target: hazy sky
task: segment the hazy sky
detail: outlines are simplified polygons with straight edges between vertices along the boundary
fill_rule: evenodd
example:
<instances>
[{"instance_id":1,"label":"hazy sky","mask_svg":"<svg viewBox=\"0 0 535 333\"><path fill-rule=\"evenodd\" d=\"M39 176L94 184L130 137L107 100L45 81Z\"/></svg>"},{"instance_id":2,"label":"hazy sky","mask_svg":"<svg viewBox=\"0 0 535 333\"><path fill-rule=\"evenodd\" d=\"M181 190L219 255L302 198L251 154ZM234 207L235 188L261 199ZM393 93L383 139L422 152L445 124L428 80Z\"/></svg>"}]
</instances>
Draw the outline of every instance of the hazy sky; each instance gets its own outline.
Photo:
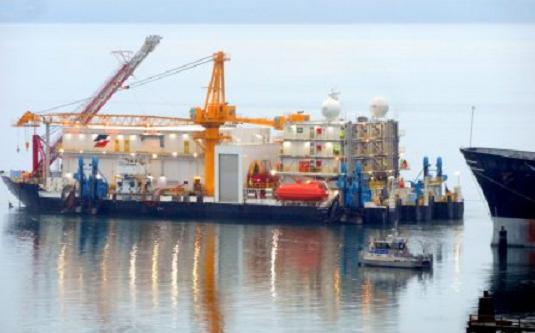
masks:
<instances>
[{"instance_id":1,"label":"hazy sky","mask_svg":"<svg viewBox=\"0 0 535 333\"><path fill-rule=\"evenodd\" d=\"M34 22L151 22L174 23L345 23L372 22L535 22L535 0L371 0L198 0L194 1L184 0L156 0L152 1L134 0L0 0L0 21L7 22L29 21Z\"/></svg>"}]
</instances>

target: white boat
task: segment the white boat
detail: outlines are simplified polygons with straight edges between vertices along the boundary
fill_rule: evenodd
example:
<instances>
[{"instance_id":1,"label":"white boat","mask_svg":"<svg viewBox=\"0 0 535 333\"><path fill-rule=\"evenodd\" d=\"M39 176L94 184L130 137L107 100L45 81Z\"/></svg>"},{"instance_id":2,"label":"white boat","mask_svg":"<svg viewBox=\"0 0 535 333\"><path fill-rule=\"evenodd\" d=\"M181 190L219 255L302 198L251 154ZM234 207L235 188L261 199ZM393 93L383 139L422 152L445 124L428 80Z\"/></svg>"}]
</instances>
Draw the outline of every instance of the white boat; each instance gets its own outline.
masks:
<instances>
[{"instance_id":1,"label":"white boat","mask_svg":"<svg viewBox=\"0 0 535 333\"><path fill-rule=\"evenodd\" d=\"M413 268L417 269L430 268L432 267L433 259L432 254L427 254L415 255L411 254L407 246L407 240L403 238L391 235L390 235L385 239L374 239L370 240L367 250L361 251L359 264L370 266L401 268Z\"/></svg>"}]
</instances>

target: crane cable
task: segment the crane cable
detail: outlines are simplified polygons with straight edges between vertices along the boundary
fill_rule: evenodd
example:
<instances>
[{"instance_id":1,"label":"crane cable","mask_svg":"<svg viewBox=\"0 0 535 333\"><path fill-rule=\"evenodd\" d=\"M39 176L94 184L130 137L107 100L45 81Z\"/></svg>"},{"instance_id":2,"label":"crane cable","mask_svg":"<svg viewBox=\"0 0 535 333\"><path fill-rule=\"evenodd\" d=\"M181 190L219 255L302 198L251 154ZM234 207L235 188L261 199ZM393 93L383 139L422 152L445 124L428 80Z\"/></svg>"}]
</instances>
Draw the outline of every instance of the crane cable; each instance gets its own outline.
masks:
<instances>
[{"instance_id":1,"label":"crane cable","mask_svg":"<svg viewBox=\"0 0 535 333\"><path fill-rule=\"evenodd\" d=\"M208 56L180 66L172 69L167 70L158 74L147 77L147 78L136 81L129 85L123 87L120 89L129 89L138 87L170 76L175 75L181 72L192 69L201 65L212 61L213 56Z\"/></svg>"},{"instance_id":2,"label":"crane cable","mask_svg":"<svg viewBox=\"0 0 535 333\"><path fill-rule=\"evenodd\" d=\"M186 64L173 68L162 72L134 82L132 84L124 86L119 88L119 90L127 90L139 87L170 76L175 75L187 70L192 69L201 65L212 61L213 56L208 56L196 60ZM58 105L34 112L36 114L42 114L62 108L83 103L94 97L92 96L90 97L83 98L71 102Z\"/></svg>"},{"instance_id":3,"label":"crane cable","mask_svg":"<svg viewBox=\"0 0 535 333\"><path fill-rule=\"evenodd\" d=\"M44 109L39 111L33 112L36 114L41 114L56 110L57 109L58 109L69 106L79 104L86 101L90 100L93 97L87 97L82 99L76 100L71 102L58 105Z\"/></svg>"}]
</instances>

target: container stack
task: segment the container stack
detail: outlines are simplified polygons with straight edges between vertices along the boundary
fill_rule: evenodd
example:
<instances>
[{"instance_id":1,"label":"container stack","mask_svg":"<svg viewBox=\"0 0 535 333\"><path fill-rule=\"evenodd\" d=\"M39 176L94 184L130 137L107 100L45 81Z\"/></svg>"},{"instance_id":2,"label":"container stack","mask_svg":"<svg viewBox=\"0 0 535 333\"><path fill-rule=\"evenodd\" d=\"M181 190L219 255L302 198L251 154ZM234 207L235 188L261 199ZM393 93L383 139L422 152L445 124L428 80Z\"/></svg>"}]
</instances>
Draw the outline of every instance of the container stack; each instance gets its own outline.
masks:
<instances>
[{"instance_id":1,"label":"container stack","mask_svg":"<svg viewBox=\"0 0 535 333\"><path fill-rule=\"evenodd\" d=\"M345 123L340 121L333 122L311 121L290 123L285 126L283 134L283 142L281 148L279 174L284 175L294 175L328 177L337 177L340 171L340 162L345 153L344 149L345 141Z\"/></svg>"}]
</instances>

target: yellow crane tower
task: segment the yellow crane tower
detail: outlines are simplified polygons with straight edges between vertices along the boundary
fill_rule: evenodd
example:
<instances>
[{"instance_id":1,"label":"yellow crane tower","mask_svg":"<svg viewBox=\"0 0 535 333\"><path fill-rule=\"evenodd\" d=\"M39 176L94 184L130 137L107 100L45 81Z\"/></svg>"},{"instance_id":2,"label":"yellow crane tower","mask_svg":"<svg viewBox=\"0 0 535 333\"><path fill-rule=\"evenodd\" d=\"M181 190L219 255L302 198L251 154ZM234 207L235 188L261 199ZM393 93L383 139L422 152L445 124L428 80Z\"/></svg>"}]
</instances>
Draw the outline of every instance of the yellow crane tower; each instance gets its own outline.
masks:
<instances>
[{"instance_id":1,"label":"yellow crane tower","mask_svg":"<svg viewBox=\"0 0 535 333\"><path fill-rule=\"evenodd\" d=\"M272 119L262 118L249 118L236 116L236 107L227 103L225 93L224 62L229 59L224 52L220 51L213 54L213 67L212 74L205 101L204 108L197 107L193 109L192 119L195 123L204 127L204 131L197 136L204 142L204 160L205 190L207 195L213 196L214 192L214 170L215 146L227 137L220 133L220 127L226 123L245 123L270 126L276 129L282 129L287 118L283 116ZM298 116L308 117L308 115L296 114L289 116L292 121L296 121Z\"/></svg>"},{"instance_id":2,"label":"yellow crane tower","mask_svg":"<svg viewBox=\"0 0 535 333\"><path fill-rule=\"evenodd\" d=\"M220 133L219 129L225 122L232 122L236 119L235 106L228 105L225 98L224 63L227 59L223 52L218 52L213 55L214 62L211 79L209 84L204 106L204 109L198 107L194 108L193 121L204 127L204 131L198 137L204 141L204 160L205 190L208 195L213 195L214 191L214 158L215 146L224 138Z\"/></svg>"}]
</instances>

